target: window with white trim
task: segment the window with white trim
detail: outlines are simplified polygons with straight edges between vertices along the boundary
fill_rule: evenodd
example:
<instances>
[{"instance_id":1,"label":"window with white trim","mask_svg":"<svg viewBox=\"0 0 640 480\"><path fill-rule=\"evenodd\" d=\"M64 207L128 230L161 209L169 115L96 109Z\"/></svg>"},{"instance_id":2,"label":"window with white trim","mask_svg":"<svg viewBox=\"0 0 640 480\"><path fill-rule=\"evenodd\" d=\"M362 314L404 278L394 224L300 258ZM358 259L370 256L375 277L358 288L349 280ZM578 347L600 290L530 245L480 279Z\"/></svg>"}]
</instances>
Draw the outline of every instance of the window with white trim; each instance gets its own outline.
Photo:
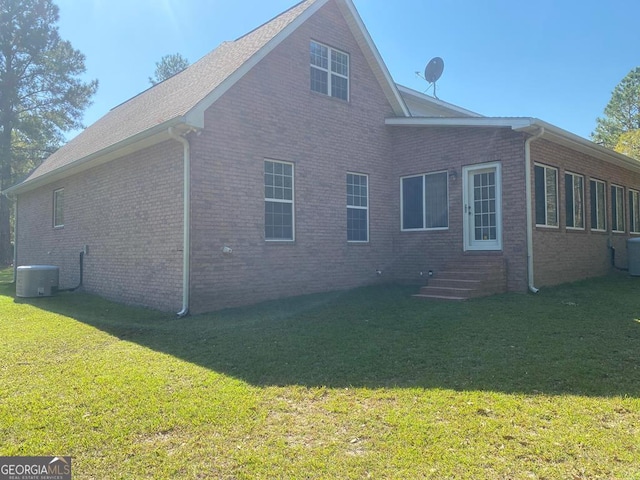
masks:
<instances>
[{"instance_id":1,"label":"window with white trim","mask_svg":"<svg viewBox=\"0 0 640 480\"><path fill-rule=\"evenodd\" d=\"M59 228L64 226L64 188L54 190L53 195L53 228Z\"/></svg>"},{"instance_id":2,"label":"window with white trim","mask_svg":"<svg viewBox=\"0 0 640 480\"><path fill-rule=\"evenodd\" d=\"M629 204L630 226L630 233L640 233L640 192L630 189L628 190Z\"/></svg>"},{"instance_id":3,"label":"window with white trim","mask_svg":"<svg viewBox=\"0 0 640 480\"><path fill-rule=\"evenodd\" d=\"M310 74L311 90L320 93L343 100L348 101L349 97L349 55L340 51L313 41L310 41Z\"/></svg>"},{"instance_id":4,"label":"window with white trim","mask_svg":"<svg viewBox=\"0 0 640 480\"><path fill-rule=\"evenodd\" d=\"M598 231L606 231L607 227L606 216L607 218L606 199L606 187L605 182L599 180L591 179L590 184L591 214L591 230Z\"/></svg>"},{"instance_id":5,"label":"window with white trim","mask_svg":"<svg viewBox=\"0 0 640 480\"><path fill-rule=\"evenodd\" d=\"M402 231L417 230L448 229L448 175L446 171L401 178L401 227Z\"/></svg>"},{"instance_id":6,"label":"window with white trim","mask_svg":"<svg viewBox=\"0 0 640 480\"><path fill-rule=\"evenodd\" d=\"M363 174L347 173L347 240L350 242L368 242L369 217L368 212L368 176Z\"/></svg>"},{"instance_id":7,"label":"window with white trim","mask_svg":"<svg viewBox=\"0 0 640 480\"><path fill-rule=\"evenodd\" d=\"M538 164L536 164L534 169L535 173L535 214L537 226L558 227L558 172L556 168Z\"/></svg>"},{"instance_id":8,"label":"window with white trim","mask_svg":"<svg viewBox=\"0 0 640 480\"><path fill-rule=\"evenodd\" d=\"M584 212L584 176L567 172L565 174L565 193L566 215L566 227L570 229L585 229Z\"/></svg>"},{"instance_id":9,"label":"window with white trim","mask_svg":"<svg viewBox=\"0 0 640 480\"><path fill-rule=\"evenodd\" d=\"M612 231L621 233L625 232L624 187L613 185L611 187L612 217Z\"/></svg>"},{"instance_id":10,"label":"window with white trim","mask_svg":"<svg viewBox=\"0 0 640 480\"><path fill-rule=\"evenodd\" d=\"M270 160L264 160L264 167L265 222L265 239L269 241L294 241L294 167L292 163Z\"/></svg>"}]
</instances>

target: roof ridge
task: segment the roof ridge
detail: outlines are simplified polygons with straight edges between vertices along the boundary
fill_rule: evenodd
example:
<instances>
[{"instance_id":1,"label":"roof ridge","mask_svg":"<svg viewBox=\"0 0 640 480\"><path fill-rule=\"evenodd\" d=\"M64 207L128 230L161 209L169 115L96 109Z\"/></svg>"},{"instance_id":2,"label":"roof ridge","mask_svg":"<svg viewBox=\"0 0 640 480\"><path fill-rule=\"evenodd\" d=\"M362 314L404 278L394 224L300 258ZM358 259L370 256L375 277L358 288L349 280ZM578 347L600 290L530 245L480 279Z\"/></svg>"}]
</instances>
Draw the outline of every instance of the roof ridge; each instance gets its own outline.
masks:
<instances>
[{"instance_id":1,"label":"roof ridge","mask_svg":"<svg viewBox=\"0 0 640 480\"><path fill-rule=\"evenodd\" d=\"M305 3L309 3L309 7L318 0L301 0L301 1L282 12L276 15L267 21L256 27L250 31L233 40L233 42L239 41L259 30L263 27L269 24L279 18L287 14L291 11L297 8L301 5Z\"/></svg>"}]
</instances>

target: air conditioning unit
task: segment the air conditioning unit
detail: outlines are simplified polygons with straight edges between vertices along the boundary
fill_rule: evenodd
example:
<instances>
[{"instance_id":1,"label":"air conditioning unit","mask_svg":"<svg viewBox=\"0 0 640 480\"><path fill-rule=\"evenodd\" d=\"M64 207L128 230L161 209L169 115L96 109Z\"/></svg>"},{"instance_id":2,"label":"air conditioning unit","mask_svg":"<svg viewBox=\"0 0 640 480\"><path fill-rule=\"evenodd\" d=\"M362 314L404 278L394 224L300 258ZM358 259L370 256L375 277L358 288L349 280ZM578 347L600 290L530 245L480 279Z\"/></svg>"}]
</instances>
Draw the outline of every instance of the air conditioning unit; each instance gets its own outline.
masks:
<instances>
[{"instance_id":1,"label":"air conditioning unit","mask_svg":"<svg viewBox=\"0 0 640 480\"><path fill-rule=\"evenodd\" d=\"M16 283L16 297L40 297L51 296L57 293L59 284L59 267L47 265L34 265L30 266L20 266L17 268Z\"/></svg>"}]
</instances>

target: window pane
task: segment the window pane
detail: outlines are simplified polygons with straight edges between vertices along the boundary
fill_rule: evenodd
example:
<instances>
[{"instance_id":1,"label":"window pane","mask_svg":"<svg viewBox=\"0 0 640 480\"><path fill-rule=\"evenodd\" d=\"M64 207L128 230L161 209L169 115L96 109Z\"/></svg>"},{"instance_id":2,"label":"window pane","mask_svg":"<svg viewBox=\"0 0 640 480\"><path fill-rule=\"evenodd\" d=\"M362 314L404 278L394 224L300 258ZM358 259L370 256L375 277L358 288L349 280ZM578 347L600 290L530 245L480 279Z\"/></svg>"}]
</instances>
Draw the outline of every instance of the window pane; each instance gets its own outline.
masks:
<instances>
[{"instance_id":1,"label":"window pane","mask_svg":"<svg viewBox=\"0 0 640 480\"><path fill-rule=\"evenodd\" d=\"M574 206L573 183L573 177L569 174L565 174L565 190L566 212L566 227L574 227Z\"/></svg>"},{"instance_id":2,"label":"window pane","mask_svg":"<svg viewBox=\"0 0 640 480\"><path fill-rule=\"evenodd\" d=\"M265 171L264 175L265 191L265 199L292 200L293 196L292 165L276 162L265 161Z\"/></svg>"},{"instance_id":3,"label":"window pane","mask_svg":"<svg viewBox=\"0 0 640 480\"><path fill-rule=\"evenodd\" d=\"M591 229L599 229L598 216L598 207L597 184L592 179L590 182L590 192L591 214Z\"/></svg>"},{"instance_id":4,"label":"window pane","mask_svg":"<svg viewBox=\"0 0 640 480\"><path fill-rule=\"evenodd\" d=\"M583 177L575 176L574 179L574 226L577 228L584 228L584 181Z\"/></svg>"},{"instance_id":5,"label":"window pane","mask_svg":"<svg viewBox=\"0 0 640 480\"><path fill-rule=\"evenodd\" d=\"M365 209L347 208L347 237L348 241L368 241L368 219L367 210Z\"/></svg>"},{"instance_id":6,"label":"window pane","mask_svg":"<svg viewBox=\"0 0 640 480\"><path fill-rule=\"evenodd\" d=\"M367 207L367 178L365 175L347 174L347 205L350 206Z\"/></svg>"},{"instance_id":7,"label":"window pane","mask_svg":"<svg viewBox=\"0 0 640 480\"><path fill-rule=\"evenodd\" d=\"M631 231L635 233L640 233L640 194L635 191L630 192L630 202L632 206L630 208L630 221L632 222L631 227Z\"/></svg>"},{"instance_id":8,"label":"window pane","mask_svg":"<svg viewBox=\"0 0 640 480\"><path fill-rule=\"evenodd\" d=\"M628 202L630 221L630 232L634 232L636 227L636 223L634 217L634 203L633 192L629 190L628 195Z\"/></svg>"},{"instance_id":9,"label":"window pane","mask_svg":"<svg viewBox=\"0 0 640 480\"><path fill-rule=\"evenodd\" d=\"M348 100L348 80L345 78L339 77L335 75L332 75L332 89L331 93L332 97L338 98L342 100Z\"/></svg>"},{"instance_id":10,"label":"window pane","mask_svg":"<svg viewBox=\"0 0 640 480\"><path fill-rule=\"evenodd\" d=\"M418 177L404 178L402 181L402 210L403 208L402 225L402 229L420 229L424 227L424 221L423 182L423 176Z\"/></svg>"},{"instance_id":11,"label":"window pane","mask_svg":"<svg viewBox=\"0 0 640 480\"><path fill-rule=\"evenodd\" d=\"M611 186L612 208L612 230L621 232L625 231L624 208L624 197L623 193L624 191L622 187Z\"/></svg>"},{"instance_id":12,"label":"window pane","mask_svg":"<svg viewBox=\"0 0 640 480\"><path fill-rule=\"evenodd\" d=\"M550 168L545 168L546 197L547 219L547 225L552 226L558 226L557 196L557 171Z\"/></svg>"},{"instance_id":13,"label":"window pane","mask_svg":"<svg viewBox=\"0 0 640 480\"><path fill-rule=\"evenodd\" d=\"M535 202L536 224L539 225L545 225L546 223L545 191L544 172L544 168L540 166L535 166Z\"/></svg>"},{"instance_id":14,"label":"window pane","mask_svg":"<svg viewBox=\"0 0 640 480\"><path fill-rule=\"evenodd\" d=\"M447 182L448 176L446 172L442 172L444 173L425 175L425 228L444 228L448 227L448 203Z\"/></svg>"},{"instance_id":15,"label":"window pane","mask_svg":"<svg viewBox=\"0 0 640 480\"><path fill-rule=\"evenodd\" d=\"M599 181L597 190L598 194L597 205L598 203L598 229L605 230L607 229L606 217L606 205L605 184Z\"/></svg>"},{"instance_id":16,"label":"window pane","mask_svg":"<svg viewBox=\"0 0 640 480\"><path fill-rule=\"evenodd\" d=\"M53 223L55 227L62 226L64 225L64 189L54 191L53 201L54 205L54 214Z\"/></svg>"},{"instance_id":17,"label":"window pane","mask_svg":"<svg viewBox=\"0 0 640 480\"><path fill-rule=\"evenodd\" d=\"M310 47L310 64L324 69L328 69L328 48L315 42L311 42Z\"/></svg>"},{"instance_id":18,"label":"window pane","mask_svg":"<svg viewBox=\"0 0 640 480\"><path fill-rule=\"evenodd\" d=\"M328 94L328 73L313 67L311 69L311 90L319 93Z\"/></svg>"},{"instance_id":19,"label":"window pane","mask_svg":"<svg viewBox=\"0 0 640 480\"><path fill-rule=\"evenodd\" d=\"M265 238L271 240L289 240L293 239L293 223L292 204L266 201L265 204Z\"/></svg>"},{"instance_id":20,"label":"window pane","mask_svg":"<svg viewBox=\"0 0 640 480\"><path fill-rule=\"evenodd\" d=\"M334 50L332 50L332 66L331 71L340 75L347 77L349 73L348 68L348 55Z\"/></svg>"},{"instance_id":21,"label":"window pane","mask_svg":"<svg viewBox=\"0 0 640 480\"><path fill-rule=\"evenodd\" d=\"M591 180L590 185L591 211L591 228L597 230L606 230L606 209L605 190L605 186L603 182Z\"/></svg>"}]
</instances>

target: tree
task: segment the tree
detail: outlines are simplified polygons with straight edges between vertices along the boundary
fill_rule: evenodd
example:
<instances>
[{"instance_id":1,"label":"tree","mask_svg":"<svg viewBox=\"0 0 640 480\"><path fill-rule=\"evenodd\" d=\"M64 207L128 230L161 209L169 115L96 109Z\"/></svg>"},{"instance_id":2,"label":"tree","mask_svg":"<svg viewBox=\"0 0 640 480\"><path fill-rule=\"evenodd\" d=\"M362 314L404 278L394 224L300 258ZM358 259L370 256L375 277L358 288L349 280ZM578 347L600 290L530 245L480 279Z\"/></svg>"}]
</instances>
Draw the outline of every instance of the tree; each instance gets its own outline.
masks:
<instances>
[{"instance_id":1,"label":"tree","mask_svg":"<svg viewBox=\"0 0 640 480\"><path fill-rule=\"evenodd\" d=\"M614 89L611 98L604 111L604 118L597 118L597 123L596 128L591 135L593 141L613 150L617 146L622 134L640 129L640 67L637 67L630 71Z\"/></svg>"},{"instance_id":2,"label":"tree","mask_svg":"<svg viewBox=\"0 0 640 480\"><path fill-rule=\"evenodd\" d=\"M635 129L624 133L620 136L617 144L614 149L615 151L636 159L640 161L640 129Z\"/></svg>"},{"instance_id":3,"label":"tree","mask_svg":"<svg viewBox=\"0 0 640 480\"><path fill-rule=\"evenodd\" d=\"M189 61L179 53L163 56L159 62L156 62L156 67L154 77L149 77L149 81L153 86L181 72L189 66Z\"/></svg>"},{"instance_id":4,"label":"tree","mask_svg":"<svg viewBox=\"0 0 640 480\"><path fill-rule=\"evenodd\" d=\"M30 169L37 165L63 142L63 132L80 128L83 110L88 106L98 84L96 80L85 83L79 78L85 71L84 56L68 42L61 39L56 25L59 18L59 8L50 0L0 0L0 190L6 189ZM12 260L10 217L11 213L10 202L6 196L0 194L0 265L9 264Z\"/></svg>"}]
</instances>

